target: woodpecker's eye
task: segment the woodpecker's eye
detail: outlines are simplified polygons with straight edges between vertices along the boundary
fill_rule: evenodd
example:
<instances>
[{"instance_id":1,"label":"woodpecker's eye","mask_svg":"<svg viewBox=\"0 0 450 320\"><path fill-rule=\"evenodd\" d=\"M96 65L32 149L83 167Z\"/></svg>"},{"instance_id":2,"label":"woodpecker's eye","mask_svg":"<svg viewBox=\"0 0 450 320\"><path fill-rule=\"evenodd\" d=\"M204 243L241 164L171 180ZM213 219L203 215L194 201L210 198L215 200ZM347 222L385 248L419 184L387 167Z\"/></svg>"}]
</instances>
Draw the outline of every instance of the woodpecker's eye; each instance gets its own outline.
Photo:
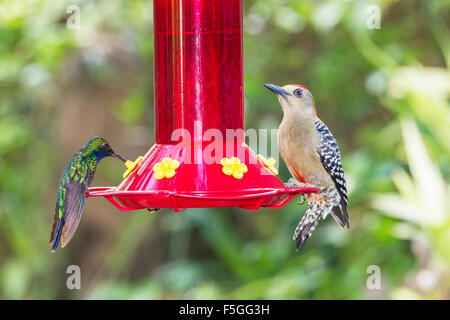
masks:
<instances>
[{"instance_id":1,"label":"woodpecker's eye","mask_svg":"<svg viewBox=\"0 0 450 320\"><path fill-rule=\"evenodd\" d=\"M298 98L302 98L303 96L303 90L299 89L297 89L293 91L294 96L296 96Z\"/></svg>"}]
</instances>

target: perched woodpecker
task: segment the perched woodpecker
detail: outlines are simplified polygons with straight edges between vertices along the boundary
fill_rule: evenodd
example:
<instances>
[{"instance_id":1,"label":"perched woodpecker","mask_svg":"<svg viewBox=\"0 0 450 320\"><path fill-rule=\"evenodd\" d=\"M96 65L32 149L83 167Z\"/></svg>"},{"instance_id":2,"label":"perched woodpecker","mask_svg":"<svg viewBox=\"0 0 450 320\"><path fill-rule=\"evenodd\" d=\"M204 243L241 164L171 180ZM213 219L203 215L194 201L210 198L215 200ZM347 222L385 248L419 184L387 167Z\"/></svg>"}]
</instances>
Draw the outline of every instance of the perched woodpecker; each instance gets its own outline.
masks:
<instances>
[{"instance_id":1,"label":"perched woodpecker","mask_svg":"<svg viewBox=\"0 0 450 320\"><path fill-rule=\"evenodd\" d=\"M302 249L306 241L312 234L321 218L325 219L329 213L342 228L349 228L348 201L346 185L339 147L334 137L326 125L317 117L314 98L308 89L300 85L288 85L281 87L271 84L264 85L276 94L283 110L284 115L278 131L278 142L280 154L293 177L287 183L287 187L315 186L321 189L320 193L312 194L309 198L308 208L294 232L293 238L296 242L297 249Z\"/></svg>"}]
</instances>

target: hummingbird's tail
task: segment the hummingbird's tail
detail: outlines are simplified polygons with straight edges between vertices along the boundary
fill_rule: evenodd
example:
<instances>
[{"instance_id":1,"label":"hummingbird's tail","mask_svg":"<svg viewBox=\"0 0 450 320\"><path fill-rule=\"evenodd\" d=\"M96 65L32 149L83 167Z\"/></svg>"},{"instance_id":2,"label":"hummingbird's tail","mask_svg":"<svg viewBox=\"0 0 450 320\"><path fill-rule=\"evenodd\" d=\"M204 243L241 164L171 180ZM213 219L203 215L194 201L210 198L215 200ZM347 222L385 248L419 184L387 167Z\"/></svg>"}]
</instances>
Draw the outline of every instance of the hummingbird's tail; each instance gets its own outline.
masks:
<instances>
[{"instance_id":1,"label":"hummingbird's tail","mask_svg":"<svg viewBox=\"0 0 450 320\"><path fill-rule=\"evenodd\" d=\"M56 211L52 227L50 238L51 252L55 252L59 245L62 233L65 223L65 222L64 218L59 219Z\"/></svg>"}]
</instances>

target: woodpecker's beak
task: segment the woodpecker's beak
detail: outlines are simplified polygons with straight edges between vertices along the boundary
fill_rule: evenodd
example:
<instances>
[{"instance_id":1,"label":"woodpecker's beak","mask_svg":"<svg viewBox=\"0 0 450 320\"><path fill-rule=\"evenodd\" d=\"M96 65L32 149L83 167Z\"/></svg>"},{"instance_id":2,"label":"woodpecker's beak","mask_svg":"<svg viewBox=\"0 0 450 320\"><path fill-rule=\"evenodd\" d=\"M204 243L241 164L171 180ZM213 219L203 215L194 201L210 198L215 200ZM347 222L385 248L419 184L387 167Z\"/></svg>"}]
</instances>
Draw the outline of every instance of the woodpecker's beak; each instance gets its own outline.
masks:
<instances>
[{"instance_id":1,"label":"woodpecker's beak","mask_svg":"<svg viewBox=\"0 0 450 320\"><path fill-rule=\"evenodd\" d=\"M281 96L286 99L289 95L290 97L290 93L289 93L285 90L277 85L265 83L264 86L276 94Z\"/></svg>"},{"instance_id":2,"label":"woodpecker's beak","mask_svg":"<svg viewBox=\"0 0 450 320\"><path fill-rule=\"evenodd\" d=\"M113 151L111 151L111 156L115 157L124 162L126 162L126 159L125 159L121 156L117 154Z\"/></svg>"}]
</instances>

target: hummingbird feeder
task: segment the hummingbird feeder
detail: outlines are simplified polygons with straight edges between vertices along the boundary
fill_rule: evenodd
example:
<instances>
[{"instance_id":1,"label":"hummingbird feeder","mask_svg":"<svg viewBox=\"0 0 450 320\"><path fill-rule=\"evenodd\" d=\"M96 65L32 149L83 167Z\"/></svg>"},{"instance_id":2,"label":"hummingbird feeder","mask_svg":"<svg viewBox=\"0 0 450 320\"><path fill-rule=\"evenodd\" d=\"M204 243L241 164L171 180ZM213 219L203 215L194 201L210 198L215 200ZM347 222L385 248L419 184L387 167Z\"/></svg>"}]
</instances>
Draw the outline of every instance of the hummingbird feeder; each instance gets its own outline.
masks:
<instances>
[{"instance_id":1,"label":"hummingbird feeder","mask_svg":"<svg viewBox=\"0 0 450 320\"><path fill-rule=\"evenodd\" d=\"M123 182L118 187L98 187L88 188L87 197L104 197L122 211L150 208L173 208L176 212L187 208L210 207L238 207L255 210L261 207L281 208L297 194L319 192L318 188L287 188L277 176L272 161L260 157L245 144L244 134L235 134L230 138L227 134L231 131L243 133L244 123L242 29L242 0L153 0L154 22L155 90L155 143L144 156L135 162L128 162ZM218 161L208 161L208 157L214 157ZM225 139L217 139L218 134Z\"/></svg>"}]
</instances>

